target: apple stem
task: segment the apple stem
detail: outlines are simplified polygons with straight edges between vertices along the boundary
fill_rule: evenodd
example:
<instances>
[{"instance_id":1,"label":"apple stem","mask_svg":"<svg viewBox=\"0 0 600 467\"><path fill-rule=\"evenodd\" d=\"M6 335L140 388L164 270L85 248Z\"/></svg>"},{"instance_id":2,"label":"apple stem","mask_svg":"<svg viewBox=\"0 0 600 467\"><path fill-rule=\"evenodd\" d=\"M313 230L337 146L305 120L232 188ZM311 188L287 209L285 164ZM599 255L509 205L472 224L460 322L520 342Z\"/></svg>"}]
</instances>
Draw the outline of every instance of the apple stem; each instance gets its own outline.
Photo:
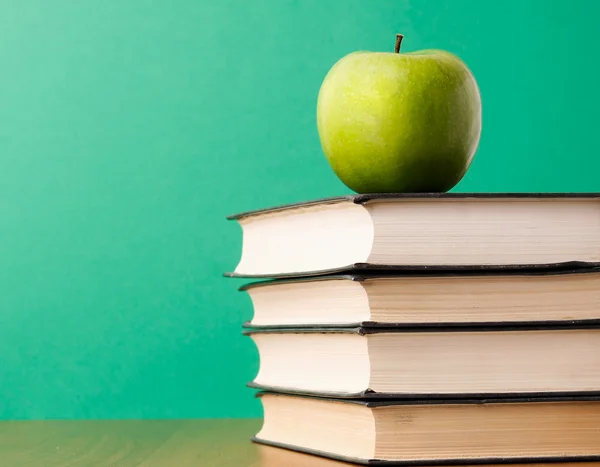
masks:
<instances>
[{"instance_id":1,"label":"apple stem","mask_svg":"<svg viewBox=\"0 0 600 467\"><path fill-rule=\"evenodd\" d=\"M401 44L402 41L404 36L401 34L397 34L396 37L395 50L394 48L395 53L399 53Z\"/></svg>"}]
</instances>

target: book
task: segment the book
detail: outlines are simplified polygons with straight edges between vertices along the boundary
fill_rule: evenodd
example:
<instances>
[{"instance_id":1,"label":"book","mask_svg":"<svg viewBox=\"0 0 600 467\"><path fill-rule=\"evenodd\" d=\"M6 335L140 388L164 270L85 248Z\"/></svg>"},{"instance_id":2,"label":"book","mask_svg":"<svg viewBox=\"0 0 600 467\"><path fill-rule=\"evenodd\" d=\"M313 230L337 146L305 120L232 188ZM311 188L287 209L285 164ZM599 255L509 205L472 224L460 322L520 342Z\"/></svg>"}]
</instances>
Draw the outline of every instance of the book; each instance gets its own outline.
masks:
<instances>
[{"instance_id":1,"label":"book","mask_svg":"<svg viewBox=\"0 0 600 467\"><path fill-rule=\"evenodd\" d=\"M359 274L319 276L307 278L256 282L244 285L239 289L250 295L253 311L253 318L243 325L248 328L260 327L291 328L303 326L332 327L352 327L395 326L399 327L436 326L518 325L523 324L600 323L600 268L557 273L520 271L516 273L459 273L363 275Z\"/></svg>"},{"instance_id":2,"label":"book","mask_svg":"<svg viewBox=\"0 0 600 467\"><path fill-rule=\"evenodd\" d=\"M259 462L260 467L350 467L351 464L329 457L324 457L287 448L279 447L274 446L257 441L256 445ZM574 461L572 462L560 462L560 467L600 467L600 462L596 461L580 462ZM511 467L558 467L556 462L511 463ZM470 463L467 464L473 467L478 465L487 467L500 466L504 466L507 464L490 463L492 464ZM371 462L370 465L377 465L377 462ZM405 462L404 464L417 464ZM385 465L385 462L378 463Z\"/></svg>"},{"instance_id":3,"label":"book","mask_svg":"<svg viewBox=\"0 0 600 467\"><path fill-rule=\"evenodd\" d=\"M377 465L381 464L416 465L596 461L600 460L600 400L596 398L561 398L448 401L369 401L341 400L264 393L259 395L264 411L264 425L253 438L255 442L360 464Z\"/></svg>"},{"instance_id":4,"label":"book","mask_svg":"<svg viewBox=\"0 0 600 467\"><path fill-rule=\"evenodd\" d=\"M241 213L228 218L238 222L242 229L242 251L237 267L226 276L241 277L278 277L329 274L337 271L368 270L478 269L529 268L559 269L600 264L600 194L550 194L483 194L434 193L430 194L364 194L330 198Z\"/></svg>"},{"instance_id":5,"label":"book","mask_svg":"<svg viewBox=\"0 0 600 467\"><path fill-rule=\"evenodd\" d=\"M550 395L600 394L600 328L597 324L559 327L527 327L451 328L443 327L427 329L369 328L311 329L257 329L244 331L254 342L258 350L260 364L257 375L249 385L258 389L346 398L454 398Z\"/></svg>"}]
</instances>

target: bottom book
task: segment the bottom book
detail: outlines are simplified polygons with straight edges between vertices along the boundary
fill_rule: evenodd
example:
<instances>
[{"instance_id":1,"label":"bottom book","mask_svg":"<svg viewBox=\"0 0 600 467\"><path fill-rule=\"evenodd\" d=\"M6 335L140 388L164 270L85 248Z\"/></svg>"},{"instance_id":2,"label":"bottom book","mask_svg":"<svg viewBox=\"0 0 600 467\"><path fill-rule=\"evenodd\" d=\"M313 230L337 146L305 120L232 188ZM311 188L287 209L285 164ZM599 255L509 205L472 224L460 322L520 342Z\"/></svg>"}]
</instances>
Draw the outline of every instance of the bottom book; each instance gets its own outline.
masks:
<instances>
[{"instance_id":1,"label":"bottom book","mask_svg":"<svg viewBox=\"0 0 600 467\"><path fill-rule=\"evenodd\" d=\"M416 465L569 462L600 461L600 398L596 397L434 401L371 401L331 399L266 392L258 394L264 409L264 424L253 440L257 443L285 448L347 462L370 465Z\"/></svg>"},{"instance_id":2,"label":"bottom book","mask_svg":"<svg viewBox=\"0 0 600 467\"><path fill-rule=\"evenodd\" d=\"M258 446L258 456L259 460L257 466L262 467L348 467L352 464L329 458L308 454L286 449L260 444ZM600 467L600 462L595 462L568 462L557 464L555 462L511 464L511 467ZM490 465L486 464L485 467L491 467L495 464ZM505 464L499 464L505 467ZM476 467L471 464L470 467Z\"/></svg>"}]
</instances>

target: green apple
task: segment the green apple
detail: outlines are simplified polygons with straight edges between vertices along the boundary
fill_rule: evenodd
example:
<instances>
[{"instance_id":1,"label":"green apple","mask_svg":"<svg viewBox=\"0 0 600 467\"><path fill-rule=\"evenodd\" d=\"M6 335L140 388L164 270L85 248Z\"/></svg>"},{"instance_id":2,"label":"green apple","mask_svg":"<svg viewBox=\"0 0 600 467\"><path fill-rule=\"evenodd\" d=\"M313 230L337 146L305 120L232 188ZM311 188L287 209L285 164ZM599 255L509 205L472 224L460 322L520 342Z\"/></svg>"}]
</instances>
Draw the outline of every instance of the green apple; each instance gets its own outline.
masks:
<instances>
[{"instance_id":1,"label":"green apple","mask_svg":"<svg viewBox=\"0 0 600 467\"><path fill-rule=\"evenodd\" d=\"M319 91L317 107L317 127L323 151L334 172L346 186L359 193L388 192L445 192L454 187L468 170L478 146L481 132L481 100L478 86L470 70L457 56L442 50L425 50L400 54L401 35L397 35L395 52L376 52L362 51L351 53L338 61L327 74Z\"/></svg>"}]
</instances>

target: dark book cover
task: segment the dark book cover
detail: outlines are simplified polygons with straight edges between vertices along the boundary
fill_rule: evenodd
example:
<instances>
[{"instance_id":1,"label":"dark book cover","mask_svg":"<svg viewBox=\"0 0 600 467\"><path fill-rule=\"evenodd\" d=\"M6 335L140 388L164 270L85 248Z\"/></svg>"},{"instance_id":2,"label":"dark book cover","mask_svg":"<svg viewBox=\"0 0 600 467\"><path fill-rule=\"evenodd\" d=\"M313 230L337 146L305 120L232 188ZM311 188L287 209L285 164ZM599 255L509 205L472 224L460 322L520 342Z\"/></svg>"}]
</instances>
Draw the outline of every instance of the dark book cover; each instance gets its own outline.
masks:
<instances>
[{"instance_id":1,"label":"dark book cover","mask_svg":"<svg viewBox=\"0 0 600 467\"><path fill-rule=\"evenodd\" d=\"M534 322L525 323L521 325L508 325L504 323L498 326L487 323L480 326L473 326L469 324L458 324L452 327L444 326L423 327L419 326L414 327L406 326L391 326L385 325L374 327L365 327L361 326L351 327L331 326L333 327L315 326L296 326L285 329L273 328L254 328L242 330L244 335L248 335L260 333L351 333L363 335L382 333L419 332L427 333L436 332L493 332L563 330L600 329L600 324L597 319L592 322L578 322L574 324L567 322L560 322L552 326L548 326L544 323Z\"/></svg>"},{"instance_id":2,"label":"dark book cover","mask_svg":"<svg viewBox=\"0 0 600 467\"><path fill-rule=\"evenodd\" d=\"M343 325L351 329L361 328L365 330L370 329L377 329L387 331L419 331L428 332L441 331L456 332L465 330L480 331L502 328L510 328L514 330L549 329L555 329L567 326L574 329L579 328L600 327L600 318L596 319L572 320L509 321L495 322L488 321L484 322L454 322L432 323L395 323L371 321L362 321ZM259 331L263 330L268 331L292 332L300 330L308 330L312 329L326 331L333 331L341 328L340 324L294 325L256 325L249 321L242 323L243 332Z\"/></svg>"},{"instance_id":3,"label":"dark book cover","mask_svg":"<svg viewBox=\"0 0 600 467\"><path fill-rule=\"evenodd\" d=\"M244 274L233 272L225 272L224 277L235 278L254 278L258 279L275 278L291 278L307 276L326 276L344 273L390 273L395 272L428 273L461 272L470 273L475 272L479 273L486 272L511 272L538 271L558 272L579 269L600 268L600 262L569 261L558 263L518 264L484 265L475 264L463 265L410 265L392 264L354 263L343 267L299 272L262 274Z\"/></svg>"}]
</instances>

